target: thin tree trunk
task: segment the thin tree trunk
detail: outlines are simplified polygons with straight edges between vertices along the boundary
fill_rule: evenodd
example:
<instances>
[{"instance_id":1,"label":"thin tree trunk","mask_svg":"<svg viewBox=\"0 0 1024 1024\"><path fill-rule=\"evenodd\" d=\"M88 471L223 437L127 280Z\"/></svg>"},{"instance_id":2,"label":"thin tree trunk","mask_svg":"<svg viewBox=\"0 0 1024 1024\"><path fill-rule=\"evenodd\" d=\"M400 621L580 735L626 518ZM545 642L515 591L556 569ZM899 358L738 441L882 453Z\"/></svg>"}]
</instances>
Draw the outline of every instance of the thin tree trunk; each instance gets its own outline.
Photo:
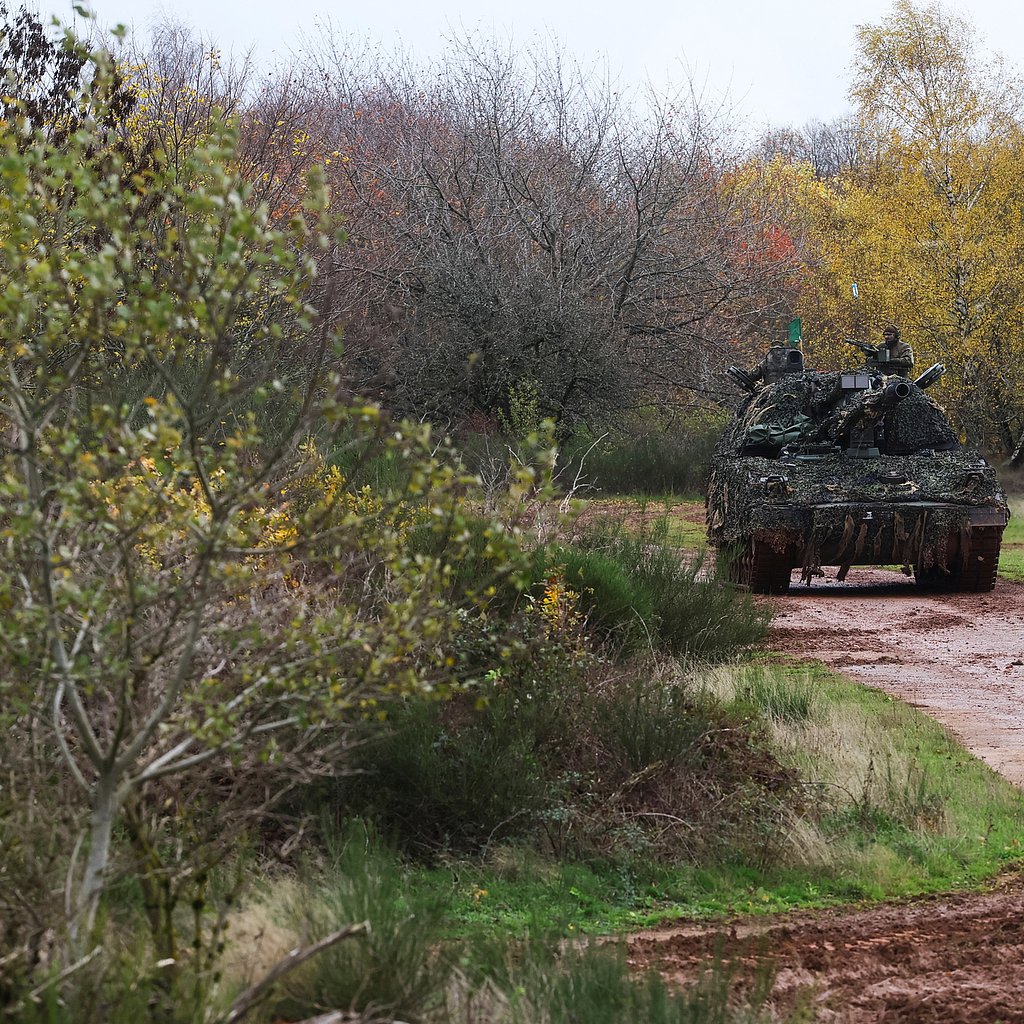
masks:
<instances>
[{"instance_id":1,"label":"thin tree trunk","mask_svg":"<svg viewBox=\"0 0 1024 1024\"><path fill-rule=\"evenodd\" d=\"M108 864L112 830L117 808L114 779L102 776L96 787L91 822L89 849L80 893L76 905L75 919L72 923L72 936L77 937L79 924L84 920L86 937L90 936L94 927L104 887L104 878Z\"/></svg>"},{"instance_id":2,"label":"thin tree trunk","mask_svg":"<svg viewBox=\"0 0 1024 1024\"><path fill-rule=\"evenodd\" d=\"M1021 435L1011 456L1009 464L1014 469L1021 467L1024 463L1024 431L1023 429Z\"/></svg>"}]
</instances>

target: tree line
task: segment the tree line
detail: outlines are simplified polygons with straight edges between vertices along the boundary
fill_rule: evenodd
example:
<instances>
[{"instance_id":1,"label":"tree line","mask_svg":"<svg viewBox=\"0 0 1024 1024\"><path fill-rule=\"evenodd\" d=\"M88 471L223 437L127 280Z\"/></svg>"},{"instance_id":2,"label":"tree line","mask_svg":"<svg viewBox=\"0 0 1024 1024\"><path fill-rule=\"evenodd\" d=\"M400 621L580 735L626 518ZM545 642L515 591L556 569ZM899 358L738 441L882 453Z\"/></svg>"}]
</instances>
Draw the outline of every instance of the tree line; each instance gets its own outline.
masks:
<instances>
[{"instance_id":1,"label":"tree line","mask_svg":"<svg viewBox=\"0 0 1024 1024\"><path fill-rule=\"evenodd\" d=\"M286 218L301 205L304 173L316 165L329 188L331 214L345 226L347 239L323 256L318 287L346 341L339 366L355 394L373 395L395 411L446 425L495 427L524 387L567 436L580 425L603 429L642 405L725 403L732 398L721 371L779 341L790 318L804 319L808 354L816 365L839 365L844 336L867 338L885 322L897 322L924 364L941 359L950 369L943 397L967 438L997 455L1024 457L1020 325L1020 89L1015 73L985 55L969 24L939 8L901 0L879 24L860 27L853 52L852 114L834 123L768 130L752 144L738 133L728 111L685 87L670 95L624 94L558 49L519 51L475 35L456 40L442 59L430 65L326 31L289 62L266 75L223 56L183 27L165 23L146 41L122 41L113 52L123 86L122 146L178 169L219 123L238 123L237 168L275 218ZM31 59L9 62L36 116L46 117L69 84L66 50L39 37Z\"/></svg>"}]
</instances>

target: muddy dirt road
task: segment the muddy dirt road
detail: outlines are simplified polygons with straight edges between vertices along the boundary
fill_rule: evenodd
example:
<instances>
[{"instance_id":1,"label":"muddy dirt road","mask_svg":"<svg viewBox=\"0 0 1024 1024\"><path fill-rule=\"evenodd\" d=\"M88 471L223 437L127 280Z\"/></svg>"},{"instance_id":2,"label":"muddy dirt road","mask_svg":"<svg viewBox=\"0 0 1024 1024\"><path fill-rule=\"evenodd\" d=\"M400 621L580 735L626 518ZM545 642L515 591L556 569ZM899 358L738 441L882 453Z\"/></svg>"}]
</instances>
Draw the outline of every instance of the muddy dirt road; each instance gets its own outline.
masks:
<instances>
[{"instance_id":1,"label":"muddy dirt road","mask_svg":"<svg viewBox=\"0 0 1024 1024\"><path fill-rule=\"evenodd\" d=\"M746 976L767 958L776 969L771 1004L784 1015L805 999L813 1020L846 1024L873 1022L942 1022L948 1024L1024 1024L1024 877L1005 878L991 893L947 896L856 911L783 915L767 921L730 924L721 929L665 928L632 937L629 956L636 968L655 967L672 981L691 980L717 949ZM777 611L768 644L773 649L823 662L854 679L882 689L926 711L959 737L964 745L1018 785L1024 786L1024 585L1000 581L991 594L926 594L898 572L854 569L847 582L817 581L809 588L795 583L789 595L771 599Z\"/></svg>"},{"instance_id":2,"label":"muddy dirt road","mask_svg":"<svg viewBox=\"0 0 1024 1024\"><path fill-rule=\"evenodd\" d=\"M773 599L776 614L768 644L773 649L821 661L859 682L878 687L925 711L950 729L968 749L1016 784L1024 787L1024 585L1001 580L990 594L927 594L900 573L882 570L852 570L848 582L817 581L810 587L796 583L787 596Z\"/></svg>"},{"instance_id":3,"label":"muddy dirt road","mask_svg":"<svg viewBox=\"0 0 1024 1024\"><path fill-rule=\"evenodd\" d=\"M664 929L634 936L629 942L629 961L637 969L657 968L669 982L685 984L717 956L742 978L755 977L759 965L769 964L775 972L770 1005L781 1017L802 1006L810 1010L810 1019L831 1024L868 1024L873 1021L913 1024L1019 1024L1024 1020L1024 881L1015 878L987 894L963 894L853 912L781 915L768 921L732 926L721 932L698 928Z\"/></svg>"}]
</instances>

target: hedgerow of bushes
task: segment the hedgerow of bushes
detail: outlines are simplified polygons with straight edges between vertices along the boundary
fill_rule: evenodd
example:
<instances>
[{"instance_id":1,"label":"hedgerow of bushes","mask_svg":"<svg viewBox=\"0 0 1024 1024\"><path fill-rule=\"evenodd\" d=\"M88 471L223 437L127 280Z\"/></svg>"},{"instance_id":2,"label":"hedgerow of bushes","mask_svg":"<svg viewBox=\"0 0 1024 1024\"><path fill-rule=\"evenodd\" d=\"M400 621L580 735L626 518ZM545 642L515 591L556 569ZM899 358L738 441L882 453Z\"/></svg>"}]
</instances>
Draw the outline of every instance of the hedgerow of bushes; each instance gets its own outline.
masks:
<instances>
[{"instance_id":1,"label":"hedgerow of bushes","mask_svg":"<svg viewBox=\"0 0 1024 1024\"><path fill-rule=\"evenodd\" d=\"M728 419L723 411L704 410L683 416L669 416L658 410L646 408L603 432L579 428L562 446L559 457L561 479L576 480L597 492L642 495L703 495L713 449Z\"/></svg>"}]
</instances>

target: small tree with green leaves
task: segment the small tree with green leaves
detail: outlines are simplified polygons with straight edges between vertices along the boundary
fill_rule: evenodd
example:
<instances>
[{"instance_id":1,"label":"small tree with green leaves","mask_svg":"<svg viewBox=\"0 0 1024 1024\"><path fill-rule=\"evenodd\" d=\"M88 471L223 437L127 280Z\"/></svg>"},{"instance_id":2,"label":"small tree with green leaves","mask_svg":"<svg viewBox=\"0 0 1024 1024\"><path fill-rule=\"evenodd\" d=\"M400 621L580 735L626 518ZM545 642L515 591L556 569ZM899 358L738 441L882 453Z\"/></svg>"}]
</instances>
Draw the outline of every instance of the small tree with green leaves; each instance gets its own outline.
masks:
<instances>
[{"instance_id":1,"label":"small tree with green leaves","mask_svg":"<svg viewBox=\"0 0 1024 1024\"><path fill-rule=\"evenodd\" d=\"M335 400L326 317L304 299L319 263L337 242L325 222L326 197L315 178L307 184L305 210L285 227L274 227L232 168L233 133L221 128L187 157L188 167L128 167L101 100L117 76L102 57L83 53L87 80L79 121L59 140L18 113L0 126L0 380L0 722L6 737L0 748L0 912L8 977L71 968L103 955L111 882L127 871L141 886L153 941L153 968L171 994L181 971L204 947L198 924L186 947L175 912L182 895L167 864L173 852L196 891L206 883L207 864L187 860L198 779L208 778L207 800L241 774L255 779L256 802L265 804L307 768L335 758L347 724L399 695L447 686L452 673L446 642L460 615L444 597L462 528L459 496L466 482L431 456L425 430L389 425L374 407L350 408ZM326 445L355 448L355 458L387 450L407 462L403 495L356 491L304 441L314 430ZM408 554L405 536L428 523L456 538L444 558ZM204 813L231 838L247 820L230 800ZM503 546L496 532L486 554L500 568ZM307 353L316 355L301 367L289 356L300 340ZM0 1005L19 999L17 986L0 984Z\"/></svg>"}]
</instances>

